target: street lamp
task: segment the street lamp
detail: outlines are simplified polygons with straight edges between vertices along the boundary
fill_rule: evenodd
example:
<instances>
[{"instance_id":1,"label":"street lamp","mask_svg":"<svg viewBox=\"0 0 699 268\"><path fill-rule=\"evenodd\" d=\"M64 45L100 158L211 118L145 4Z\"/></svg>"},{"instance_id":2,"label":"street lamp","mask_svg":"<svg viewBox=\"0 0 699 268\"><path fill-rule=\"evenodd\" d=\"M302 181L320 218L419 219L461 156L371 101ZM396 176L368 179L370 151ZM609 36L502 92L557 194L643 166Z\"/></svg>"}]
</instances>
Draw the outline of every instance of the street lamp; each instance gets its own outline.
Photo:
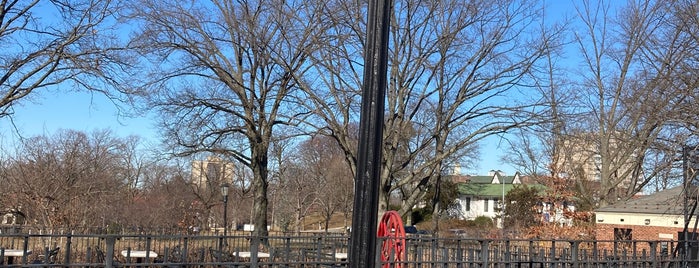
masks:
<instances>
[{"instance_id":1,"label":"street lamp","mask_svg":"<svg viewBox=\"0 0 699 268\"><path fill-rule=\"evenodd\" d=\"M223 197L224 208L223 217L224 237L227 236L227 210L228 196L228 192L230 185L227 183L225 183L221 185L221 193Z\"/></svg>"}]
</instances>

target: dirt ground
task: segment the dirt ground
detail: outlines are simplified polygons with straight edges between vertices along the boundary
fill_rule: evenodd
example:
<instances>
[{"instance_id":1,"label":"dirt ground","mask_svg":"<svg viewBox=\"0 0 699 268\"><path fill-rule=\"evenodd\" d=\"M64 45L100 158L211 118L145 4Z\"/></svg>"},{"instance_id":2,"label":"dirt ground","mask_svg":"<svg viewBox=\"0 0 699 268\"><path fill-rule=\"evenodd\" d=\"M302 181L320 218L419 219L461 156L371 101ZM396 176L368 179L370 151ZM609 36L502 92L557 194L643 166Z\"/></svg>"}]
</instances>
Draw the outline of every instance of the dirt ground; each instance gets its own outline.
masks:
<instances>
[{"instance_id":1,"label":"dirt ground","mask_svg":"<svg viewBox=\"0 0 699 268\"><path fill-rule=\"evenodd\" d=\"M305 231L324 230L324 219L319 215L310 215L304 220L303 229ZM335 214L331 219L328 225L328 229L335 230L343 230L345 226L344 226L346 221L347 226L351 226L351 214L345 222L344 216L340 214Z\"/></svg>"}]
</instances>

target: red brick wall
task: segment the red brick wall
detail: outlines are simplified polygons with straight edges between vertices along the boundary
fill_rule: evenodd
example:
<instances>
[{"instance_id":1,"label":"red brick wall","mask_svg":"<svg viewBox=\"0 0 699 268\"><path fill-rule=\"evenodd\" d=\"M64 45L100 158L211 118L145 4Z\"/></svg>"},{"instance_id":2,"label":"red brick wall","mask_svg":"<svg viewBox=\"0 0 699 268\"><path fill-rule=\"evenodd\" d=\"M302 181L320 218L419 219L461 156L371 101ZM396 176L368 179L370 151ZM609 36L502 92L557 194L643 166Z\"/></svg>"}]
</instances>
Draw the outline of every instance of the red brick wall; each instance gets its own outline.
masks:
<instances>
[{"instance_id":1,"label":"red brick wall","mask_svg":"<svg viewBox=\"0 0 699 268\"><path fill-rule=\"evenodd\" d=\"M595 236L597 241L597 248L602 250L605 249L611 250L615 247L614 238L614 228L620 228L631 229L631 239L639 242L633 246L637 251L646 250L653 250L657 252L660 248L660 244L654 243L656 249L651 249L651 243L647 242L664 241L668 241L672 240L677 241L679 232L683 231L683 228L669 227L647 226L612 224L603 224L597 223ZM673 238L660 238L659 234L671 234ZM626 246L631 246L630 244Z\"/></svg>"},{"instance_id":2,"label":"red brick wall","mask_svg":"<svg viewBox=\"0 0 699 268\"><path fill-rule=\"evenodd\" d=\"M662 240L671 240L669 239L663 239L659 238L659 234L663 233L666 234L672 234L673 236L672 240L678 240L677 233L683 231L683 228L669 227L648 226L628 225L612 224L608 224L596 223L596 231L595 235L597 240L614 240L614 228L621 228L632 229L632 240L649 240L653 241Z\"/></svg>"}]
</instances>

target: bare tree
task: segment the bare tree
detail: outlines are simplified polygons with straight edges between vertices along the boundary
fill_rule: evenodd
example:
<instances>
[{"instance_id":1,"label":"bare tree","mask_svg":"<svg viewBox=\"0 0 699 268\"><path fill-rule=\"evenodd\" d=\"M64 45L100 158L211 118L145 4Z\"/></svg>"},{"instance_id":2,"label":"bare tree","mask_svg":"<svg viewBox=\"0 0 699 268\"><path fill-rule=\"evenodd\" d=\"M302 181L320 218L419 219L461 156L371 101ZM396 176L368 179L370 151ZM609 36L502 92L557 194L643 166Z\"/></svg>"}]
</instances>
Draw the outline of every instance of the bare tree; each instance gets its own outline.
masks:
<instances>
[{"instance_id":1,"label":"bare tree","mask_svg":"<svg viewBox=\"0 0 699 268\"><path fill-rule=\"evenodd\" d=\"M15 208L22 207L30 222L50 227L97 226L118 220L120 214L128 211L117 209L132 201L123 197L127 183L122 176L128 168L120 159L129 152L123 152L123 141L115 138L107 131L99 131L89 134L73 131L61 131L50 137L40 136L29 139L17 150L17 155L10 159L3 178L3 183L7 190L2 193L5 204Z\"/></svg>"},{"instance_id":2,"label":"bare tree","mask_svg":"<svg viewBox=\"0 0 699 268\"><path fill-rule=\"evenodd\" d=\"M679 94L672 104L678 107L678 111L670 121L673 127L681 128L680 134L673 138L683 145L694 145L698 143L699 127L699 119L696 109L696 104L699 99L699 94L696 90L699 86L699 66L699 19L696 15L699 11L699 4L694 1L677 1L668 7L667 25L663 35L653 39L648 45L649 50L668 50L668 52L674 52L674 56L665 61L651 62L658 64L665 64L675 66L674 71L670 77ZM669 47L668 40L673 40L673 46Z\"/></svg>"},{"instance_id":3,"label":"bare tree","mask_svg":"<svg viewBox=\"0 0 699 268\"><path fill-rule=\"evenodd\" d=\"M189 171L171 161L164 161L149 157L138 145L138 139L134 137L117 138L108 129L87 133L71 130L61 130L50 136L31 137L19 146L12 155L4 159L3 173L0 179L7 190L0 193L4 207L19 210L27 216L28 223L48 227L137 227L141 228L158 227L176 228L202 225L207 221L208 215L196 196L191 185ZM139 183L134 184L134 174L138 174Z\"/></svg>"},{"instance_id":4,"label":"bare tree","mask_svg":"<svg viewBox=\"0 0 699 268\"><path fill-rule=\"evenodd\" d=\"M154 0L134 1L131 17L139 20L141 29L134 37L131 44L150 61L148 74L142 77L144 93L149 97L149 104L162 114L162 129L177 155L188 155L207 151L233 158L248 167L255 174L251 185L254 191L255 235L266 236L268 201L268 152L276 126L294 123L302 113L294 103L297 86L293 77L304 75L308 68L307 59L316 46L323 23L316 9L323 7L314 1L241 1L217 0L209 2L182 3Z\"/></svg>"},{"instance_id":5,"label":"bare tree","mask_svg":"<svg viewBox=\"0 0 699 268\"><path fill-rule=\"evenodd\" d=\"M285 176L279 181L279 186L280 195L285 196L287 201L277 205L278 219L282 222L281 227L284 229L289 230L293 229L297 233L303 230L305 218L312 213L316 191L316 185L314 185L314 181L308 178L304 166L294 161L287 164Z\"/></svg>"},{"instance_id":6,"label":"bare tree","mask_svg":"<svg viewBox=\"0 0 699 268\"><path fill-rule=\"evenodd\" d=\"M515 130L502 137L509 145L509 152L502 156L502 160L518 168L519 171L538 180L548 176L553 177L560 176L563 170L559 170L563 163L562 157L569 154L561 151L565 149L562 145L568 127L575 124L580 116L579 112L575 108L575 101L578 96L577 91L570 88L570 80L566 75L566 70L560 65L561 51L568 41L562 40L558 50L552 49L546 56L546 61L540 68L547 71L547 75L538 78L533 87L538 90L543 99L543 113L539 114L543 118L537 119L539 123ZM563 31L567 29L569 23L565 20L559 22Z\"/></svg>"},{"instance_id":7,"label":"bare tree","mask_svg":"<svg viewBox=\"0 0 699 268\"><path fill-rule=\"evenodd\" d=\"M577 8L584 30L576 33L576 40L583 57L582 80L576 87L588 94L588 98L579 100L580 106L586 107L588 121L580 125L571 127L572 131L567 139L576 143L573 148L584 149L593 160L595 168L594 175L587 171L586 177L577 177L580 182L593 176L599 181L598 202L602 205L631 197L644 188L651 180L671 167L676 153L661 141L668 133L667 123L676 111L675 107L687 96L674 83L677 64L686 53L681 52L677 27L667 27L668 3L657 1L630 2L627 6L614 10L608 2L594 3L586 1ZM653 44L661 40L665 43L661 46Z\"/></svg>"},{"instance_id":8,"label":"bare tree","mask_svg":"<svg viewBox=\"0 0 699 268\"><path fill-rule=\"evenodd\" d=\"M284 232L289 231L292 227L294 211L290 203L289 193L284 190L286 179L290 174L290 167L289 163L291 158L287 155L292 149L290 138L283 140L273 140L270 152L270 190L272 213L272 224L278 227Z\"/></svg>"},{"instance_id":9,"label":"bare tree","mask_svg":"<svg viewBox=\"0 0 699 268\"><path fill-rule=\"evenodd\" d=\"M684 110L693 98L696 79L688 77L696 49L689 33L696 30L681 19L679 10L692 10L691 5L684 8L660 1L638 1L622 6L612 5L613 2L599 2L586 1L577 7L579 29L574 34L575 45L579 48L582 63L570 70L555 66L556 58L550 59L548 83L541 83L539 88L544 92L550 107L543 124L536 126L523 134L513 148L520 148L520 154L513 157L518 164L548 171L552 177L563 176L575 181L579 199L589 208L629 198L651 183L659 190L675 184L678 177L679 154L683 145L690 137L690 131L684 130L681 122L689 121ZM545 175L542 171L531 175ZM543 158L549 161L536 163Z\"/></svg>"},{"instance_id":10,"label":"bare tree","mask_svg":"<svg viewBox=\"0 0 699 268\"><path fill-rule=\"evenodd\" d=\"M23 1L12 0L0 2L0 59L0 118L12 114L12 105L31 94L34 90L55 88L72 81L72 89L84 88L110 94L107 87L99 81L111 81L108 77L113 62L127 63L113 53L117 48L111 35L113 14L119 10L118 1L105 0L41 1Z\"/></svg>"},{"instance_id":11,"label":"bare tree","mask_svg":"<svg viewBox=\"0 0 699 268\"><path fill-rule=\"evenodd\" d=\"M380 212L387 209L388 198L395 189L407 187L411 189L400 212L405 215L422 198L428 185L440 185L441 171L455 162L472 163L478 152L478 142L489 136L532 123L528 109L537 104L537 99L528 98L526 87L531 83L537 64L554 44L553 40L561 32L539 29L535 22L540 11L536 3L524 1L470 1L399 1L394 8L389 61L389 81L384 129L383 158ZM357 64L362 56L364 22L361 18L362 7L351 1L339 1L331 5L332 14L328 15L336 25L329 34L334 44L314 57L316 71L325 75L317 79L306 79L306 85L319 119L318 128L335 137L341 145L354 170L356 158L355 145L350 139L359 103L362 67Z\"/></svg>"},{"instance_id":12,"label":"bare tree","mask_svg":"<svg viewBox=\"0 0 699 268\"><path fill-rule=\"evenodd\" d=\"M206 209L198 199L191 184L189 165L185 165L163 160L159 161L153 160L144 166L142 178L143 182L138 189L140 194L138 198L139 202L135 203L134 208L144 213L133 213L128 216L130 221L122 224L129 226L172 228L184 233L192 232L192 227L207 227L209 216Z\"/></svg>"},{"instance_id":13,"label":"bare tree","mask_svg":"<svg viewBox=\"0 0 699 268\"><path fill-rule=\"evenodd\" d=\"M549 102L551 107L550 123L541 125L532 132L526 133L515 148L522 148L518 163L532 167L537 159L551 159L543 165L554 176L566 176L576 181L576 191L584 206L597 206L626 199L643 190L661 190L677 184L682 177L681 156L682 147L697 140L691 122L695 122L696 78L697 49L696 28L696 3L690 2L635 1L624 6L612 1L599 3L591 1L577 7L580 28L575 32L575 42L581 52L580 64L566 70L560 69L552 70L551 83L544 88L551 91ZM537 147L546 149L544 154L536 155Z\"/></svg>"},{"instance_id":14,"label":"bare tree","mask_svg":"<svg viewBox=\"0 0 699 268\"><path fill-rule=\"evenodd\" d=\"M285 201L278 203L275 207L278 221L283 230L289 230L293 228L296 232L300 232L303 228L306 217L312 214L319 215L324 218L324 226L327 231L330 219L338 212L345 216L345 225L350 220L353 195L353 178L346 161L344 155L334 139L322 135L318 135L302 141L295 146L288 149L284 157L283 165L279 166L278 170L283 171L278 178L277 185L279 196L283 196Z\"/></svg>"},{"instance_id":15,"label":"bare tree","mask_svg":"<svg viewBox=\"0 0 699 268\"><path fill-rule=\"evenodd\" d=\"M342 212L346 217L349 213L348 206L351 207L352 202L347 202L353 198L353 177L348 165L341 150L334 139L326 136L319 135L303 142L300 147L301 157L301 163L305 174L304 178L310 181L314 187L313 194L314 198L313 202L313 206L322 216L324 220L324 228L327 232L330 221L335 213ZM345 218L345 222L349 219Z\"/></svg>"}]
</instances>

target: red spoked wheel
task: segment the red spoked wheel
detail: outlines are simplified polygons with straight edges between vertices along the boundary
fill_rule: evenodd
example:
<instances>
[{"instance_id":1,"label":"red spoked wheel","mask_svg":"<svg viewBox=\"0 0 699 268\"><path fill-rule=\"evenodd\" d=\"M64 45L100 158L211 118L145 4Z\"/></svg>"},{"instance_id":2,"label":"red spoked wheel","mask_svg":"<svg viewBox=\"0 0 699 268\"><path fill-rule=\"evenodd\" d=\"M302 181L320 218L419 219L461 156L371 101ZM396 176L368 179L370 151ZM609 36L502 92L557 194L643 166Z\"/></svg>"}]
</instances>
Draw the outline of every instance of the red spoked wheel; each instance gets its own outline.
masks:
<instances>
[{"instance_id":1,"label":"red spoked wheel","mask_svg":"<svg viewBox=\"0 0 699 268\"><path fill-rule=\"evenodd\" d=\"M395 211L387 211L383 216L380 222L377 234L378 238L382 239L382 244L380 253L381 255L381 260L384 268L392 267L401 268L402 266L405 249L405 229L400 215ZM393 261L393 265L388 262Z\"/></svg>"}]
</instances>

